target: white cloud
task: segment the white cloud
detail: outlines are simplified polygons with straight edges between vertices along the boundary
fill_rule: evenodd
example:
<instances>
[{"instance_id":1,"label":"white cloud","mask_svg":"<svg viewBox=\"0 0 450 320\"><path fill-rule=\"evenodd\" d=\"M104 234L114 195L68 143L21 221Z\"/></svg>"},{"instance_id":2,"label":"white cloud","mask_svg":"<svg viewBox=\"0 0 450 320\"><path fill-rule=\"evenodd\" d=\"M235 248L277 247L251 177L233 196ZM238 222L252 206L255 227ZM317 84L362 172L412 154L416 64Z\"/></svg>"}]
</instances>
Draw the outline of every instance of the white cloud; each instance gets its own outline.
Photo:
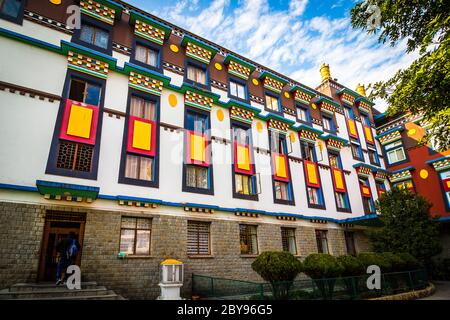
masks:
<instances>
[{"instance_id":1,"label":"white cloud","mask_svg":"<svg viewBox=\"0 0 450 320\"><path fill-rule=\"evenodd\" d=\"M363 31L352 29L349 17L332 19L322 16L306 19L302 16L309 2L305 0L291 0L288 9L275 11L271 9L267 0L243 0L238 2L238 6L232 10L229 0L215 0L205 8L195 10L196 15L188 9L200 5L198 1L181 0L177 5L162 12L154 12L159 16L190 31L292 78L311 87L316 87L320 82L319 66L324 62L330 65L332 77L353 90L359 82L366 84L388 79L400 68L406 68L418 55L414 53L406 55L404 41L396 47L376 44L376 37L366 35ZM387 105L380 103L377 107L383 111Z\"/></svg>"}]
</instances>

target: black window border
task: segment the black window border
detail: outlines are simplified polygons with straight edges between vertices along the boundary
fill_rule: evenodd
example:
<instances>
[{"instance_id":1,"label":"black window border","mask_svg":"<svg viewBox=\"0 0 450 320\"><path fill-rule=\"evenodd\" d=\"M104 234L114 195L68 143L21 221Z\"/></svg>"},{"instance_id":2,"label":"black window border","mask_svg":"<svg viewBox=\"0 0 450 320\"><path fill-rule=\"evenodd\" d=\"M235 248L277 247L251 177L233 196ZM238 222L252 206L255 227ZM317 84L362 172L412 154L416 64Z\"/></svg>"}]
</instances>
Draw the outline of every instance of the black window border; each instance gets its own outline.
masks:
<instances>
[{"instance_id":1,"label":"black window border","mask_svg":"<svg viewBox=\"0 0 450 320\"><path fill-rule=\"evenodd\" d=\"M192 58L187 57L185 61L185 68L183 82L192 86L200 89L203 90L211 91L210 79L209 74L209 68L207 64L198 61ZM205 72L206 78L205 80L206 84L204 85L189 79L188 78L188 68L190 65L199 68L203 69Z\"/></svg>"},{"instance_id":2,"label":"black window border","mask_svg":"<svg viewBox=\"0 0 450 320\"><path fill-rule=\"evenodd\" d=\"M108 33L109 37L108 38L108 45L106 49L94 45L83 41L80 39L81 35L81 26L79 29L75 29L72 38L72 42L95 51L103 53L112 56L112 44L113 30L113 26L99 20L91 17L81 13L81 25L86 24L93 27L98 28Z\"/></svg>"},{"instance_id":3,"label":"black window border","mask_svg":"<svg viewBox=\"0 0 450 320\"><path fill-rule=\"evenodd\" d=\"M132 46L132 51L130 57L130 63L137 65L145 69L148 69L163 74L163 68L162 64L163 58L163 50L162 46L143 38L136 35L134 38ZM139 45L155 51L158 53L157 63L156 67L150 65L142 62L136 59L136 49L137 45Z\"/></svg>"},{"instance_id":4,"label":"black window border","mask_svg":"<svg viewBox=\"0 0 450 320\"><path fill-rule=\"evenodd\" d=\"M121 158L120 162L118 183L132 185L148 187L159 188L159 170L160 136L160 97L155 95L131 88L128 89L127 105L122 143ZM129 121L131 105L131 99L133 95L156 103L156 146L155 155L153 158L154 164L153 181L149 181L125 177L127 149L127 137L129 125ZM147 157L139 154L128 153L142 157Z\"/></svg>"},{"instance_id":5,"label":"black window border","mask_svg":"<svg viewBox=\"0 0 450 320\"><path fill-rule=\"evenodd\" d=\"M249 92L248 89L248 85L246 81L237 77L230 75L228 75L228 96L232 99L243 102L249 104L250 102ZM232 81L237 83L240 85L244 86L245 93L246 99L243 99L237 96L232 95L231 92L231 87L230 82Z\"/></svg>"},{"instance_id":6,"label":"black window border","mask_svg":"<svg viewBox=\"0 0 450 320\"><path fill-rule=\"evenodd\" d=\"M214 195L214 186L213 163L212 145L211 134L211 116L210 112L209 112L185 105L184 118L184 124L183 147L183 158L182 181L182 192L194 193L199 194L210 195ZM186 185L186 176L187 166L190 165L185 162L186 148L185 137L187 133L186 131L187 121L187 116L188 112L191 112L201 114L207 117L208 129L207 127L208 138L209 142L208 147L210 154L210 163L208 168L209 172L210 182L209 180L210 185L209 189L190 187Z\"/></svg>"},{"instance_id":7,"label":"black window border","mask_svg":"<svg viewBox=\"0 0 450 320\"><path fill-rule=\"evenodd\" d=\"M309 108L307 105L297 102L295 104L295 108L296 118L297 122L305 124L309 126L311 126L311 116ZM307 115L308 121L305 121L299 118L298 115L298 108L303 109L307 112Z\"/></svg>"},{"instance_id":8,"label":"black window border","mask_svg":"<svg viewBox=\"0 0 450 320\"><path fill-rule=\"evenodd\" d=\"M265 90L264 91L264 110L270 113L276 114L282 116L283 116L283 108L281 102L281 94L277 93L276 93L273 91L267 89ZM266 97L268 95L278 99L278 104L279 110L277 111L267 108L267 104Z\"/></svg>"},{"instance_id":9,"label":"black window border","mask_svg":"<svg viewBox=\"0 0 450 320\"><path fill-rule=\"evenodd\" d=\"M73 70L68 69L67 72L63 90L62 98L60 104L53 134L49 155L45 172L47 174L93 180L97 180L101 138L103 115L103 111L105 98L106 80ZM70 79L75 78L101 86L101 95L98 107L99 109L95 144L93 147L93 156L91 164L92 168L91 172L82 172L61 168L57 168L57 157L60 140L59 138L66 101L69 93Z\"/></svg>"},{"instance_id":10,"label":"black window border","mask_svg":"<svg viewBox=\"0 0 450 320\"><path fill-rule=\"evenodd\" d=\"M273 172L274 170L273 166L275 165L272 160L272 152L271 148L272 144L272 131L268 129L269 139L269 148L272 174L271 175L272 181L272 185L273 199L275 204L280 204L284 205L295 206L295 195L293 185L292 178L289 161L289 156L290 155L286 154L287 162L287 169L289 177L290 177L289 182L283 181L279 181L281 182L288 183L291 191L290 193L291 200L286 200L276 199L275 178L275 176ZM281 138L281 136L285 139L285 143L287 143L287 135L282 134L278 133Z\"/></svg>"},{"instance_id":11,"label":"black window border","mask_svg":"<svg viewBox=\"0 0 450 320\"><path fill-rule=\"evenodd\" d=\"M19 25L23 25L24 10L27 0L23 0L19 1L21 2L19 9L19 12L17 17L12 17L7 15L0 12L0 19L2 19Z\"/></svg>"}]
</instances>

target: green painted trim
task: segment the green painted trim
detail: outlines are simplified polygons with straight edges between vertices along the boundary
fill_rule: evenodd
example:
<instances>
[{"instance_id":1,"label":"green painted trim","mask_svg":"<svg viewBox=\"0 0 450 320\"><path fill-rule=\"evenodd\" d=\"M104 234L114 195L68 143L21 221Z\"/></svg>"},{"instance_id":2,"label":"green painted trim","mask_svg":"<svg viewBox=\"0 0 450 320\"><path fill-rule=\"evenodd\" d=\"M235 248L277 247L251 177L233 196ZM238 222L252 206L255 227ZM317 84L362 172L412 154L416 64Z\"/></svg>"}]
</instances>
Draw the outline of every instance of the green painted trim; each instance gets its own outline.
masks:
<instances>
[{"instance_id":1,"label":"green painted trim","mask_svg":"<svg viewBox=\"0 0 450 320\"><path fill-rule=\"evenodd\" d=\"M259 79L261 79L267 77L271 78L282 83L284 87L289 81L274 74L270 72L266 71L262 72L258 78Z\"/></svg>"},{"instance_id":2,"label":"green painted trim","mask_svg":"<svg viewBox=\"0 0 450 320\"><path fill-rule=\"evenodd\" d=\"M88 74L104 79L107 79L107 75L93 71L91 71L91 70L76 66L72 64L68 64L68 68L74 70Z\"/></svg>"},{"instance_id":3,"label":"green painted trim","mask_svg":"<svg viewBox=\"0 0 450 320\"><path fill-rule=\"evenodd\" d=\"M215 47L205 43L205 42L198 40L188 35L184 35L182 39L181 45L184 46L186 46L188 42L189 42L198 46L206 50L211 52L211 60L219 50Z\"/></svg>"},{"instance_id":4,"label":"green painted trim","mask_svg":"<svg viewBox=\"0 0 450 320\"><path fill-rule=\"evenodd\" d=\"M249 78L239 73L232 70L228 70L228 74L229 73L242 79L248 81Z\"/></svg>"},{"instance_id":5,"label":"green painted trim","mask_svg":"<svg viewBox=\"0 0 450 320\"><path fill-rule=\"evenodd\" d=\"M155 43L159 45L163 45L163 41L159 39L152 37L148 36L148 35L138 31L135 31L135 34L143 38Z\"/></svg>"},{"instance_id":6,"label":"green painted trim","mask_svg":"<svg viewBox=\"0 0 450 320\"><path fill-rule=\"evenodd\" d=\"M358 94L358 93L352 90L345 87L345 88L342 89L336 92L338 93L336 94L340 95L344 93L346 93L352 96L356 99L356 98L361 97L363 97Z\"/></svg>"},{"instance_id":7,"label":"green painted trim","mask_svg":"<svg viewBox=\"0 0 450 320\"><path fill-rule=\"evenodd\" d=\"M208 64L210 63L210 60L204 58L189 52L186 52L186 56L190 57L199 61L203 63Z\"/></svg>"},{"instance_id":8,"label":"green painted trim","mask_svg":"<svg viewBox=\"0 0 450 320\"><path fill-rule=\"evenodd\" d=\"M324 96L322 96L315 102L318 104L322 103L320 102L325 102L329 104L330 104L335 107L339 107L340 105L334 101Z\"/></svg>"},{"instance_id":9,"label":"green painted trim","mask_svg":"<svg viewBox=\"0 0 450 320\"><path fill-rule=\"evenodd\" d=\"M81 8L80 11L85 14L90 16L101 21L105 22L105 23L113 25L114 23L114 19L109 19L103 16L102 16L90 11L83 8Z\"/></svg>"},{"instance_id":10,"label":"green painted trim","mask_svg":"<svg viewBox=\"0 0 450 320\"><path fill-rule=\"evenodd\" d=\"M105 0L93 0L108 7L115 10L115 16L116 18L120 18L124 7L120 4L117 3L113 1Z\"/></svg>"},{"instance_id":11,"label":"green painted trim","mask_svg":"<svg viewBox=\"0 0 450 320\"><path fill-rule=\"evenodd\" d=\"M289 91L290 92L300 91L312 97L311 98L311 99L315 97L316 95L316 93L303 87L298 85L294 85Z\"/></svg>"},{"instance_id":12,"label":"green painted trim","mask_svg":"<svg viewBox=\"0 0 450 320\"><path fill-rule=\"evenodd\" d=\"M250 75L256 68L256 66L241 59L233 55L229 54L228 53L224 60L224 64L228 64L230 61L234 61L234 62L239 64L250 69Z\"/></svg>"},{"instance_id":13,"label":"green painted trim","mask_svg":"<svg viewBox=\"0 0 450 320\"><path fill-rule=\"evenodd\" d=\"M166 40L170 37L172 30L172 28L166 25L155 20L145 16L133 10L131 10L129 23L133 25L134 25L136 20L138 20L150 25L151 25L156 28L164 31L164 39Z\"/></svg>"},{"instance_id":14,"label":"green painted trim","mask_svg":"<svg viewBox=\"0 0 450 320\"><path fill-rule=\"evenodd\" d=\"M161 92L154 90L149 89L142 86L134 85L136 84L129 83L129 87L142 91L153 94L154 95L161 96Z\"/></svg>"}]
</instances>

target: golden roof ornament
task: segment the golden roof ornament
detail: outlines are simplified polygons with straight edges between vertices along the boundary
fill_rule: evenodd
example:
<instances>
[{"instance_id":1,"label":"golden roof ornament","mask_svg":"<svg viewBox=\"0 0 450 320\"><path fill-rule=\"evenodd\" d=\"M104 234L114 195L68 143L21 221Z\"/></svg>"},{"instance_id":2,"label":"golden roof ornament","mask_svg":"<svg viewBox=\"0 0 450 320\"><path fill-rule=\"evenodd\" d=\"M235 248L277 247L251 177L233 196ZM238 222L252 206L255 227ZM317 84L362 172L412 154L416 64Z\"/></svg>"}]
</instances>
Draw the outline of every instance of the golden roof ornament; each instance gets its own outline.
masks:
<instances>
[{"instance_id":1,"label":"golden roof ornament","mask_svg":"<svg viewBox=\"0 0 450 320\"><path fill-rule=\"evenodd\" d=\"M356 88L356 92L362 96L367 97L366 94L366 93L364 85L362 85L358 83L357 87Z\"/></svg>"},{"instance_id":2,"label":"golden roof ornament","mask_svg":"<svg viewBox=\"0 0 450 320\"><path fill-rule=\"evenodd\" d=\"M332 79L331 78L329 64L327 64L323 63L320 68L320 75L321 73L322 82L328 80Z\"/></svg>"}]
</instances>

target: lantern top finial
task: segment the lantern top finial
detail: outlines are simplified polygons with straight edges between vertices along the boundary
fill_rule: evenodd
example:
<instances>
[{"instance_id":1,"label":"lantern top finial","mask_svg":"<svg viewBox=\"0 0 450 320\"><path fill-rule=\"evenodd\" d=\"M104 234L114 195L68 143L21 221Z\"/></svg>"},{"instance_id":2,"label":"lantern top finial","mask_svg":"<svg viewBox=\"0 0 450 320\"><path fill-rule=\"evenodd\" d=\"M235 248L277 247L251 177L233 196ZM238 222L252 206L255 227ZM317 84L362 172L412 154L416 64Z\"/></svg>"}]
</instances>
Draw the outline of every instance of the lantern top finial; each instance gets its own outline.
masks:
<instances>
[{"instance_id":1,"label":"lantern top finial","mask_svg":"<svg viewBox=\"0 0 450 320\"><path fill-rule=\"evenodd\" d=\"M167 259L161 262L161 265L181 265L184 264L180 261L175 259L169 259L171 258Z\"/></svg>"}]
</instances>

